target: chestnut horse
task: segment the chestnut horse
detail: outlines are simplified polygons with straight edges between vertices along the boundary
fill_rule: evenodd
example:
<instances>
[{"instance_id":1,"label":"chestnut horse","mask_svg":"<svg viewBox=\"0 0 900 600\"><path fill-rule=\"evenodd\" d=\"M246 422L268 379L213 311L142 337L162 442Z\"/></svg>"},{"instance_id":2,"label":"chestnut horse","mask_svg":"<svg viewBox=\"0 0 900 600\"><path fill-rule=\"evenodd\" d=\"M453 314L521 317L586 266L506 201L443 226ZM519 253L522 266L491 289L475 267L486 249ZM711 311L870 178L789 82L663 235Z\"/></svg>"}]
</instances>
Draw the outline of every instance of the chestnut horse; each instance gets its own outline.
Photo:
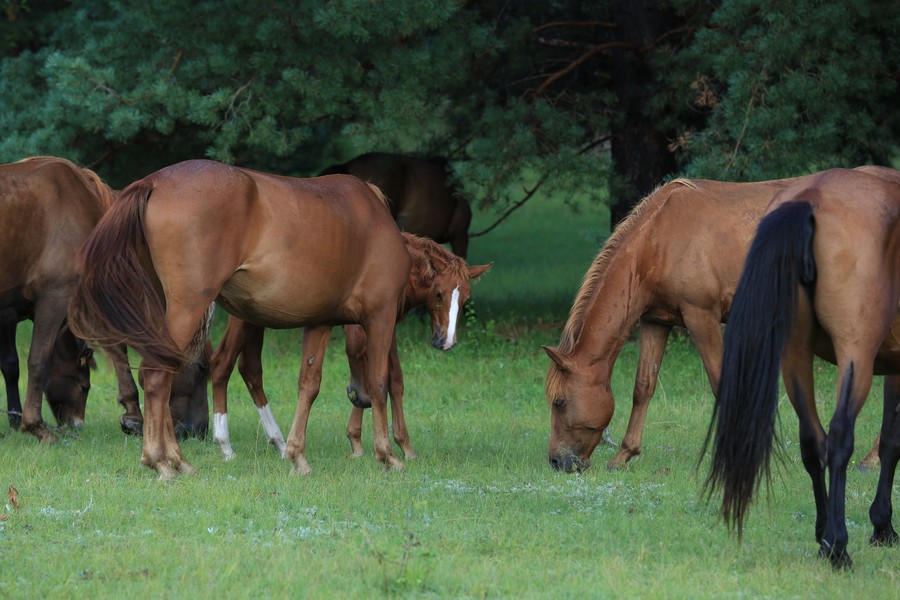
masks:
<instances>
[{"instance_id":1,"label":"chestnut horse","mask_svg":"<svg viewBox=\"0 0 900 600\"><path fill-rule=\"evenodd\" d=\"M432 240L403 232L403 238L412 261L412 266L397 321L403 319L413 308L424 306L431 317L434 347L447 351L455 345L458 314L472 294L469 280L476 280L493 265L468 266L466 262ZM264 388L261 358L264 329L230 316L223 338L211 359L210 366L214 403L214 438L226 460L234 459L235 454L230 441L227 411L227 388L236 360L240 354L238 368L255 405L268 440L283 456L285 451L284 437L272 414ZM348 398L354 406L347 427L347 434L354 456L361 456L363 452L360 440L363 409L372 406L367 391L366 335L361 325L344 325L347 355L350 364L351 380L347 390ZM403 412L403 376L394 337L389 351L388 390L391 401L392 428L394 440L403 451L406 459L416 458L410 442Z\"/></svg>"},{"instance_id":2,"label":"chestnut horse","mask_svg":"<svg viewBox=\"0 0 900 600\"><path fill-rule=\"evenodd\" d=\"M84 423L87 397L90 387L90 370L96 367L91 348L72 334L65 326L55 340L47 366L44 394L58 425L79 429ZM16 344L16 329L19 322L33 316L12 308L0 310L0 369L4 379L7 397L7 413L10 426L14 429L20 428L22 411L18 382L20 373L18 352Z\"/></svg>"},{"instance_id":3,"label":"chestnut horse","mask_svg":"<svg viewBox=\"0 0 900 600\"><path fill-rule=\"evenodd\" d=\"M451 178L447 159L442 157L426 158L386 153L366 153L345 163L328 167L320 174L344 173L354 175L379 187L387 197L392 215L402 230L432 239L440 243L450 243L453 253L465 259L467 255L468 241L468 229L473 215L467 200L461 195Z\"/></svg>"},{"instance_id":4,"label":"chestnut horse","mask_svg":"<svg viewBox=\"0 0 900 600\"><path fill-rule=\"evenodd\" d=\"M698 350L713 392L718 388L722 349L721 323L726 320L746 253L762 213L775 194L795 180L791 179L743 183L678 179L664 185L645 198L615 230L584 277L557 348L544 347L551 360L546 383L547 400L551 407L551 430L548 456L552 467L568 471L589 467L592 453L613 416L614 404L610 382L612 367L636 322L640 325L640 352L627 431L615 455L608 461L608 468L621 468L641 452L642 433L650 400L654 392L668 336L673 326L687 327ZM900 178L899 172L883 167L858 167L885 179Z\"/></svg>"},{"instance_id":5,"label":"chestnut horse","mask_svg":"<svg viewBox=\"0 0 900 600\"><path fill-rule=\"evenodd\" d=\"M130 185L96 227L79 254L79 292L70 308L70 323L77 334L105 345L124 341L144 355L145 422L142 463L158 472L161 480L196 471L185 458L177 442L168 405L173 372L205 343L213 301L244 321L271 328L305 327L298 407L285 450L296 474L311 472L305 456L307 419L321 380L322 359L333 324L360 323L367 331L376 459L394 470L403 467L391 450L386 417L387 360L403 290L409 275L410 260L401 236L378 189L351 176L331 176L309 179L282 177L205 160L191 160L167 167Z\"/></svg>"},{"instance_id":6,"label":"chestnut horse","mask_svg":"<svg viewBox=\"0 0 900 600\"><path fill-rule=\"evenodd\" d=\"M881 470L876 495L869 512L873 525L872 544L891 545L900 540L891 523L893 478L900 452L900 320L897 309L900 298L900 183L845 169L833 169L797 180L773 199L754 239L736 293L726 333L721 380L707 442L713 441L712 469L706 483L710 493L723 489L721 515L741 535L744 518L764 473L768 477L778 402L778 376L780 367L786 390L799 419L801 459L812 480L817 514L815 532L821 555L837 568L848 568L853 564L847 551L848 535L845 519L846 470L853 450L855 421L865 402L875 372L886 376L880 448ZM820 422L813 394L813 353L830 357L838 366L836 406L826 434Z\"/></svg>"}]
</instances>

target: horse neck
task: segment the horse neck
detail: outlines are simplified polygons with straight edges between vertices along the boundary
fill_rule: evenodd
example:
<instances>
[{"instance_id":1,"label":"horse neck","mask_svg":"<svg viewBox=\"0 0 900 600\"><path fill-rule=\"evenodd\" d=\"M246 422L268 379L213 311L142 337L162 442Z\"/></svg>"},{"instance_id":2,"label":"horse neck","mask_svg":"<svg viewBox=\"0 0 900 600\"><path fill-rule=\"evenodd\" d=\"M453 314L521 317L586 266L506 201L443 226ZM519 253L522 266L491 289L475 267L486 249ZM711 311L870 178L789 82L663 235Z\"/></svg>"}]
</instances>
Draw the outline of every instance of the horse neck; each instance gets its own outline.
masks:
<instances>
[{"instance_id":1,"label":"horse neck","mask_svg":"<svg viewBox=\"0 0 900 600\"><path fill-rule=\"evenodd\" d=\"M633 254L619 252L610 261L603 275L599 277L586 299L586 304L581 319L581 330L569 355L578 362L589 365L603 365L604 373L608 375L621 349L649 302L644 282Z\"/></svg>"}]
</instances>

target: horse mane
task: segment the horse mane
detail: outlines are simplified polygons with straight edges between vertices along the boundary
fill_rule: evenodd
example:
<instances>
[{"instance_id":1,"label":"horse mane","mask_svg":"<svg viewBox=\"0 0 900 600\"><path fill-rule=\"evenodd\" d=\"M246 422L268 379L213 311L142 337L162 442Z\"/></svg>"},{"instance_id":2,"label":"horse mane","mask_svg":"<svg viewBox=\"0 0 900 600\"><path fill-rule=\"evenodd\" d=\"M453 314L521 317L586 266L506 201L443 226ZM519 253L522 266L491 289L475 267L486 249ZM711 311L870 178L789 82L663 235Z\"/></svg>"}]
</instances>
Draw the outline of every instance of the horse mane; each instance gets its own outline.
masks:
<instances>
[{"instance_id":1,"label":"horse mane","mask_svg":"<svg viewBox=\"0 0 900 600\"><path fill-rule=\"evenodd\" d=\"M117 197L117 193L107 184L93 171L87 168L79 166L67 159L60 157L41 155L21 159L18 163L24 163L41 160L61 163L65 165L85 183L87 187L93 186L95 190L104 212L110 207Z\"/></svg>"},{"instance_id":2,"label":"horse mane","mask_svg":"<svg viewBox=\"0 0 900 600\"><path fill-rule=\"evenodd\" d=\"M669 195L660 192L667 187L681 185L697 190L697 185L689 179L679 178L658 187L640 201L614 230L594 260L583 278L565 326L557 350L565 356L573 350L584 325L584 316L590 302L593 298L599 282L604 278L612 258L638 224L649 218L664 205Z\"/></svg>"},{"instance_id":3,"label":"horse mane","mask_svg":"<svg viewBox=\"0 0 900 600\"><path fill-rule=\"evenodd\" d=\"M428 238L405 232L401 232L413 262L413 270L419 272L420 279L415 282L422 286L428 285L428 281L424 280L426 276L433 277L436 271L432 262L435 258L447 264L447 268L453 275L463 279L468 279L468 265L465 260L449 251L443 246ZM417 266L422 268L417 270Z\"/></svg>"},{"instance_id":4,"label":"horse mane","mask_svg":"<svg viewBox=\"0 0 900 600\"><path fill-rule=\"evenodd\" d=\"M390 207L389 203L383 191L377 186L369 182L365 182L370 189L378 198L384 207L389 209Z\"/></svg>"}]
</instances>

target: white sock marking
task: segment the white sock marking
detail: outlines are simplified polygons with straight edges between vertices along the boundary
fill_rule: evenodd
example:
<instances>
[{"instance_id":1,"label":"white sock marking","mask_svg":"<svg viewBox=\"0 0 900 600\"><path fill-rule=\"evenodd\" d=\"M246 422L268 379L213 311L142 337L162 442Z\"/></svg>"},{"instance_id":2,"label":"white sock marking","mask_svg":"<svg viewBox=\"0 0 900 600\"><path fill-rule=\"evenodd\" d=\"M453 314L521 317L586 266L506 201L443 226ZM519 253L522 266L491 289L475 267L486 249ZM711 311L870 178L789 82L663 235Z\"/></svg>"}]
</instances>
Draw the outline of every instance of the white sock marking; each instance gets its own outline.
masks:
<instances>
[{"instance_id":1,"label":"white sock marking","mask_svg":"<svg viewBox=\"0 0 900 600\"><path fill-rule=\"evenodd\" d=\"M219 446L225 460L231 460L236 457L230 442L230 438L227 413L220 414L214 412L213 430L214 428L214 440Z\"/></svg>"},{"instance_id":2,"label":"white sock marking","mask_svg":"<svg viewBox=\"0 0 900 600\"><path fill-rule=\"evenodd\" d=\"M275 420L268 403L265 407L257 408L258 413L269 443L275 445L283 458L285 457L286 445L281 431Z\"/></svg>"}]
</instances>

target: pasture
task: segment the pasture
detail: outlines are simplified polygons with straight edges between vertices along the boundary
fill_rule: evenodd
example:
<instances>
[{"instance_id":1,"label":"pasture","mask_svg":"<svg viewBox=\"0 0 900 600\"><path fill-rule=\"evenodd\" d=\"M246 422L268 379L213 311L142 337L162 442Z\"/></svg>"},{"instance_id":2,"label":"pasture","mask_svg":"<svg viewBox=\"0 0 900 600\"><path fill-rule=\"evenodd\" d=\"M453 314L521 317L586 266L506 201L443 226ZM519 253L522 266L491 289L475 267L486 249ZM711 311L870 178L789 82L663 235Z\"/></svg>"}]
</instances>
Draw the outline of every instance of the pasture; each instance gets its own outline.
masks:
<instances>
[{"instance_id":1,"label":"pasture","mask_svg":"<svg viewBox=\"0 0 900 600\"><path fill-rule=\"evenodd\" d=\"M493 232L470 243L469 263L495 262L494 267L473 290L474 307L457 347L446 355L429 347L430 328L413 316L400 326L399 344L406 382L406 415L417 458L400 473L388 473L372 459L371 415L367 410L362 434L367 457L352 459L344 433L350 406L344 391L349 376L341 332L336 329L328 348L321 391L309 421L307 455L313 470L308 477L290 477L290 468L269 445L237 372L229 388L231 438L238 458L226 464L213 441L188 440L181 447L200 474L164 483L139 463L141 442L120 433L115 381L109 361L102 357L90 394L86 425L79 435L44 448L0 421L0 557L0 597L242 597L259 596L352 597L391 596L477 598L484 597L895 597L900 589L900 548L870 548L868 511L878 474L849 471L847 489L847 519L855 570L838 574L818 558L813 532L814 508L797 446L796 417L784 399L781 408L782 461L774 470L774 484L751 509L741 545L717 519L717 505L699 497L708 464L696 465L711 413L712 396L696 352L683 334L670 343L645 430L643 452L625 471L609 472L603 466L614 450L599 446L591 469L575 476L552 471L547 464L549 416L542 387L549 362L539 344L555 344L573 296L608 227L605 210L585 207L577 214L553 200L537 198ZM295 409L300 331L269 332L263 360L273 412L286 434ZM628 343L614 371L613 389L618 405L610 430L620 440L627 422L637 349ZM867 453L880 423L880 380L856 427L855 461ZM822 408L834 403L834 367L817 363L817 390ZM20 325L19 346L23 361L30 328ZM218 342L226 319L218 313L212 338ZM478 231L493 219L479 214L471 230ZM15 503L5 492L15 487Z\"/></svg>"}]
</instances>

